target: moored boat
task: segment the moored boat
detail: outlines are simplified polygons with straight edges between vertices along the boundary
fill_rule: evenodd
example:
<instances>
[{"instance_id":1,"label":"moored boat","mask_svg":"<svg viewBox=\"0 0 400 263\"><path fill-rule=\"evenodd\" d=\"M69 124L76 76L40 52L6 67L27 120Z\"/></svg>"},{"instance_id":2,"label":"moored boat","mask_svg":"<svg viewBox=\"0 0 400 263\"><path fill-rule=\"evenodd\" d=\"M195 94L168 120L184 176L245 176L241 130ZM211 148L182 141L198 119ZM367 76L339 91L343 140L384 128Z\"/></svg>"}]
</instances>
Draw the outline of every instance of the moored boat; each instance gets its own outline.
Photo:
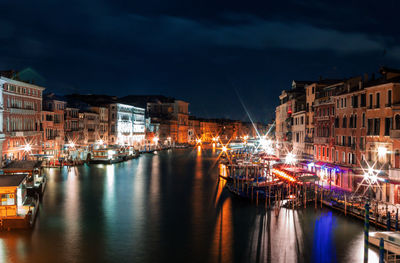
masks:
<instances>
[{"instance_id":1,"label":"moored boat","mask_svg":"<svg viewBox=\"0 0 400 263\"><path fill-rule=\"evenodd\" d=\"M4 175L16 175L23 174L27 175L26 183L25 186L26 186L28 195L33 196L37 193L41 196L44 192L46 187L47 182L47 178L43 172L42 174L42 161L26 160L22 161L13 161L5 165L2 170Z\"/></svg>"},{"instance_id":2,"label":"moored boat","mask_svg":"<svg viewBox=\"0 0 400 263\"><path fill-rule=\"evenodd\" d=\"M117 147L109 146L111 147L96 149L92 151L92 154L89 159L89 163L92 164L109 164L116 163L132 159L138 157L140 153L132 147L131 146L121 147Z\"/></svg>"},{"instance_id":3,"label":"moored boat","mask_svg":"<svg viewBox=\"0 0 400 263\"><path fill-rule=\"evenodd\" d=\"M22 174L6 175L0 176L0 194L1 198L0 209L0 230L5 230L25 228L29 228L33 226L39 207L39 197L37 193L34 197L27 194L28 174Z\"/></svg>"},{"instance_id":4,"label":"moored boat","mask_svg":"<svg viewBox=\"0 0 400 263\"><path fill-rule=\"evenodd\" d=\"M109 164L121 162L124 160L123 157L125 155L121 155L118 148L110 147L106 148L98 149L92 151L92 154L89 159L89 163L92 164Z\"/></svg>"}]
</instances>

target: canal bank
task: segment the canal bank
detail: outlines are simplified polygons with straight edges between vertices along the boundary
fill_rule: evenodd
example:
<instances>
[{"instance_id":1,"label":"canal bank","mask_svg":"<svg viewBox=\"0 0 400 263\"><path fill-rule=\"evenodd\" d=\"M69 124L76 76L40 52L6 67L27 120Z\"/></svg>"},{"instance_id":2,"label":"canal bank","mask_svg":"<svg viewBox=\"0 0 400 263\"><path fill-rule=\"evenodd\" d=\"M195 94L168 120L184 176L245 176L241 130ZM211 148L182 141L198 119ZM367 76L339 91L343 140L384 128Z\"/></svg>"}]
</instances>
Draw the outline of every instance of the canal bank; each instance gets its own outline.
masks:
<instances>
[{"instance_id":1,"label":"canal bank","mask_svg":"<svg viewBox=\"0 0 400 263\"><path fill-rule=\"evenodd\" d=\"M0 234L0 261L5 262L169 262L308 262L321 262L322 255L329 253L332 262L362 262L363 224L358 221L325 209L299 209L294 211L283 209L277 218L261 208L233 197L222 183L218 183L218 170L216 166L216 153L194 149L175 149L160 152L156 155L144 154L140 158L117 164L107 165L85 165L69 169L46 169L48 183L35 227L32 231L20 231ZM377 259L377 252L370 249L370 260Z\"/></svg>"}]
</instances>

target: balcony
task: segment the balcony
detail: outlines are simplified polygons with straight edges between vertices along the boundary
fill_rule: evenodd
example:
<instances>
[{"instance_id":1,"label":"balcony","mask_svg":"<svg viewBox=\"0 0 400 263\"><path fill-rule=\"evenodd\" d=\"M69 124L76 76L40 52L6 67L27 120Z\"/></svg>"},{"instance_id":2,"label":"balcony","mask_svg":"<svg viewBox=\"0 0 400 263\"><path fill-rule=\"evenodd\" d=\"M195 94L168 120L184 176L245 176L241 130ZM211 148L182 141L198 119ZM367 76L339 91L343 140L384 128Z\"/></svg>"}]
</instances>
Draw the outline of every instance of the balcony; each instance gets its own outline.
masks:
<instances>
[{"instance_id":1,"label":"balcony","mask_svg":"<svg viewBox=\"0 0 400 263\"><path fill-rule=\"evenodd\" d=\"M315 119L318 121L323 121L331 119L330 118L330 116L315 116Z\"/></svg>"},{"instance_id":2,"label":"balcony","mask_svg":"<svg viewBox=\"0 0 400 263\"><path fill-rule=\"evenodd\" d=\"M400 138L400 130L390 130L390 138Z\"/></svg>"},{"instance_id":3,"label":"balcony","mask_svg":"<svg viewBox=\"0 0 400 263\"><path fill-rule=\"evenodd\" d=\"M329 142L329 137L315 137L314 142L317 144L328 144Z\"/></svg>"},{"instance_id":4,"label":"balcony","mask_svg":"<svg viewBox=\"0 0 400 263\"><path fill-rule=\"evenodd\" d=\"M312 137L308 137L307 135L304 139L305 143L313 143L314 142L314 138Z\"/></svg>"},{"instance_id":5,"label":"balcony","mask_svg":"<svg viewBox=\"0 0 400 263\"><path fill-rule=\"evenodd\" d=\"M10 113L13 114L19 114L28 115L32 115L38 113L35 110L31 109L15 108L10 108Z\"/></svg>"},{"instance_id":6,"label":"balcony","mask_svg":"<svg viewBox=\"0 0 400 263\"><path fill-rule=\"evenodd\" d=\"M38 131L12 131L14 132L9 132L9 135L14 137L18 137L33 136L40 134L40 132Z\"/></svg>"}]
</instances>

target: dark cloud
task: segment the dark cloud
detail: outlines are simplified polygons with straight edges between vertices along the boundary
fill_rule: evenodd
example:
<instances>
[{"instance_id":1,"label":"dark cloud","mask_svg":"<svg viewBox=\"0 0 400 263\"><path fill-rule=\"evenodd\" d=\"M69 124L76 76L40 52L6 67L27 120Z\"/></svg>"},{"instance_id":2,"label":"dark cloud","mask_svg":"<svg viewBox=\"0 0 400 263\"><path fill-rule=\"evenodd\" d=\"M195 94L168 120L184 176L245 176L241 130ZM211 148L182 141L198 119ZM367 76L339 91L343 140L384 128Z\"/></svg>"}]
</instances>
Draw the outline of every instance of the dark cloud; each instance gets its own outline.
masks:
<instances>
[{"instance_id":1,"label":"dark cloud","mask_svg":"<svg viewBox=\"0 0 400 263\"><path fill-rule=\"evenodd\" d=\"M265 121L273 117L278 95L282 89L289 88L292 79L317 79L321 76L328 77L347 77L377 70L380 65L398 66L400 58L399 29L397 25L397 2L391 2L379 5L371 1L290 1L270 2L264 1L247 3L238 1L64 1L43 0L39 1L5 1L2 10L18 10L14 12L3 12L0 18L0 65L1 69L33 67L45 77L47 89L63 93L77 92L125 95L130 93L151 94L160 93L190 101L191 113L207 117L221 116L235 118L246 118L246 114L241 106L233 89L237 90L250 112L256 119Z\"/></svg>"}]
</instances>

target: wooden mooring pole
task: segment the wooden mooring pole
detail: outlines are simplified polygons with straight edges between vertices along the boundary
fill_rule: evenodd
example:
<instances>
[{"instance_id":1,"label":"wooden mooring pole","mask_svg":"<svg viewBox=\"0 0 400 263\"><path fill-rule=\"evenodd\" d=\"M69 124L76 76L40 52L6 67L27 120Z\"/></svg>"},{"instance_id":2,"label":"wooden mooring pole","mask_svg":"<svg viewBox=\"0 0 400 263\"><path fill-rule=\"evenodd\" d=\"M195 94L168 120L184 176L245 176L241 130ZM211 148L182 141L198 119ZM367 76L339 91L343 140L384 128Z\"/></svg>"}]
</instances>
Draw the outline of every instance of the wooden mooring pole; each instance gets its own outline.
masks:
<instances>
[{"instance_id":1,"label":"wooden mooring pole","mask_svg":"<svg viewBox=\"0 0 400 263\"><path fill-rule=\"evenodd\" d=\"M318 198L317 191L317 187L315 183L314 184L314 191L315 189L314 193L315 207L316 210L317 208L317 196Z\"/></svg>"},{"instance_id":2,"label":"wooden mooring pole","mask_svg":"<svg viewBox=\"0 0 400 263\"><path fill-rule=\"evenodd\" d=\"M323 189L321 189L321 198L320 207L322 210L323 196Z\"/></svg>"}]
</instances>

